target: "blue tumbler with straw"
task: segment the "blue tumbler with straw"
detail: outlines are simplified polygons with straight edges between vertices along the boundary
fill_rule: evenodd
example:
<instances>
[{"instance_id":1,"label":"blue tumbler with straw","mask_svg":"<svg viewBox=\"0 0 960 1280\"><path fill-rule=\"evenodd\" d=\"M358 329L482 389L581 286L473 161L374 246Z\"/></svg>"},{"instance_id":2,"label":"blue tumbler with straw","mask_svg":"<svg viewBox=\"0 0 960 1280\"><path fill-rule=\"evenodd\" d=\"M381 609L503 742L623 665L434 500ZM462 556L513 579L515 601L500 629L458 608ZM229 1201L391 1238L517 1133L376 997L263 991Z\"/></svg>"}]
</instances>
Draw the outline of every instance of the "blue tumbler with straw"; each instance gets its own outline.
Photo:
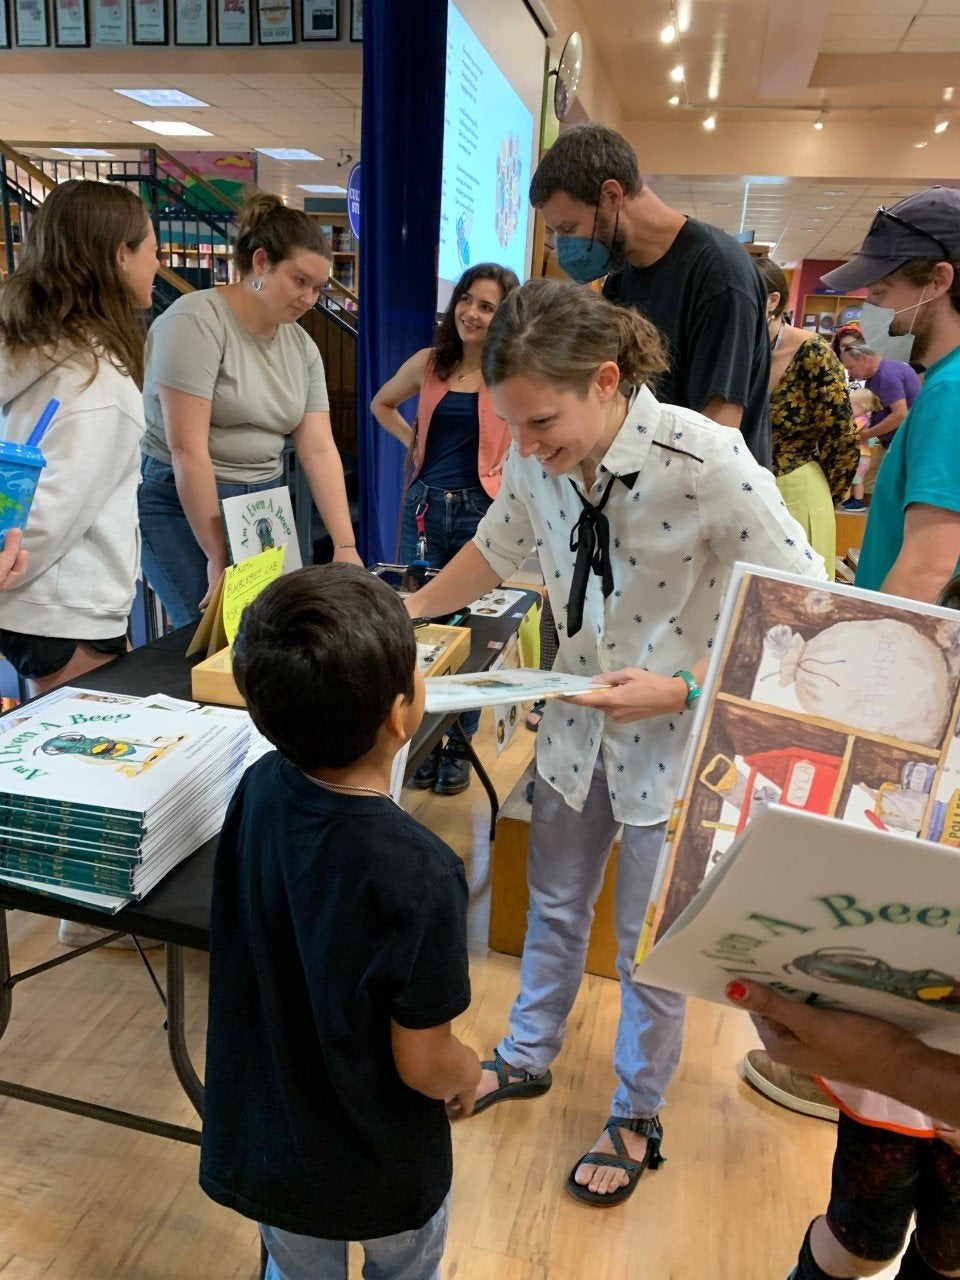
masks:
<instances>
[{"instance_id":1,"label":"blue tumbler with straw","mask_svg":"<svg viewBox=\"0 0 960 1280\"><path fill-rule=\"evenodd\" d=\"M42 437L60 404L58 400L51 398L26 442L22 444L0 440L0 538L8 530L25 528L40 476L46 463L39 446Z\"/></svg>"}]
</instances>

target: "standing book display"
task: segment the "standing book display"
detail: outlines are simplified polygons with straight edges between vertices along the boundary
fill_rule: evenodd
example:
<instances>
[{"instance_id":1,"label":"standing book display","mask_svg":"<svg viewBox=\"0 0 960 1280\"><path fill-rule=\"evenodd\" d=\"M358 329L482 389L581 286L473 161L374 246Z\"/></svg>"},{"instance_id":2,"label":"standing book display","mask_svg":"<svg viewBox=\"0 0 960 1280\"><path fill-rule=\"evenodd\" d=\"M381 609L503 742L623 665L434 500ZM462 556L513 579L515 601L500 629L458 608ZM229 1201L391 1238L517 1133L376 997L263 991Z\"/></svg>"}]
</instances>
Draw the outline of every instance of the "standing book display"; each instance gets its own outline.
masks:
<instances>
[{"instance_id":1,"label":"standing book display","mask_svg":"<svg viewBox=\"0 0 960 1280\"><path fill-rule=\"evenodd\" d=\"M303 566L288 486L278 486L272 489L222 499L220 505L231 564L236 564L264 551L280 547L286 547L283 572L288 573Z\"/></svg>"},{"instance_id":2,"label":"standing book display","mask_svg":"<svg viewBox=\"0 0 960 1280\"><path fill-rule=\"evenodd\" d=\"M137 700L67 689L0 721L0 879L113 912L149 892L168 871L220 829L229 799L247 762L251 739L249 716L217 708L182 706L160 695Z\"/></svg>"},{"instance_id":3,"label":"standing book display","mask_svg":"<svg viewBox=\"0 0 960 1280\"><path fill-rule=\"evenodd\" d=\"M804 993L843 990L843 1003L872 1010L918 1029L900 1007L904 988L914 986L925 1012L960 1009L960 972L954 975L939 943L960 926L955 884L960 883L960 616L948 610L741 566L731 584L637 955L641 980L719 999L732 972L748 973ZM753 903L753 926L740 909ZM955 938L953 968L960 971Z\"/></svg>"}]
</instances>

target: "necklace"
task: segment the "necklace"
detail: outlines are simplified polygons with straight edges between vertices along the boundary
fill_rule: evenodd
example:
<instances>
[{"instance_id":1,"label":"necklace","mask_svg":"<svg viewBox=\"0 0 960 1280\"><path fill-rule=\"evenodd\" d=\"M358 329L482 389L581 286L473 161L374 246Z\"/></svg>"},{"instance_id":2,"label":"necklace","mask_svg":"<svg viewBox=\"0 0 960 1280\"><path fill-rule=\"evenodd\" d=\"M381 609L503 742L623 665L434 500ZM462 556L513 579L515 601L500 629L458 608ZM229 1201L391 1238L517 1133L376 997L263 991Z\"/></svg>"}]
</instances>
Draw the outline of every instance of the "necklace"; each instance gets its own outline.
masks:
<instances>
[{"instance_id":1,"label":"necklace","mask_svg":"<svg viewBox=\"0 0 960 1280\"><path fill-rule=\"evenodd\" d=\"M479 370L480 366L478 365L470 369L460 373L457 376L457 381L461 383L468 377L475 373Z\"/></svg>"},{"instance_id":2,"label":"necklace","mask_svg":"<svg viewBox=\"0 0 960 1280\"><path fill-rule=\"evenodd\" d=\"M355 784L345 784L328 781L323 781L315 778L301 770L305 776L316 785L330 790L369 794L389 799L394 803L393 797L381 789Z\"/></svg>"}]
</instances>

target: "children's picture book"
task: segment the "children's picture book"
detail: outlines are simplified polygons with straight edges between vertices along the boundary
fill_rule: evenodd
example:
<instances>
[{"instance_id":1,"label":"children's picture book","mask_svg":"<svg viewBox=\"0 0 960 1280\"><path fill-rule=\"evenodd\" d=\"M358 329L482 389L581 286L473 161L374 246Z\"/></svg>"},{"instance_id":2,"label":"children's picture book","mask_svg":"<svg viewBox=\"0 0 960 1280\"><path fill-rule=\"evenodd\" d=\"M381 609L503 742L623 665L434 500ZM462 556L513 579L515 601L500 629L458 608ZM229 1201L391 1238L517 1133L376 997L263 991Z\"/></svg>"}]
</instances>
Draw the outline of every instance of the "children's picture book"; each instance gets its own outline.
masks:
<instances>
[{"instance_id":1,"label":"children's picture book","mask_svg":"<svg viewBox=\"0 0 960 1280\"><path fill-rule=\"evenodd\" d=\"M0 881L91 905L111 914L150 891L169 870L218 831L231 795L249 759L270 746L254 732L246 712L197 705L160 694L140 698L67 688L36 700L0 720Z\"/></svg>"},{"instance_id":2,"label":"children's picture book","mask_svg":"<svg viewBox=\"0 0 960 1280\"><path fill-rule=\"evenodd\" d=\"M426 682L426 712L458 711L472 708L592 692L608 687L594 683L591 678L562 673L525 668L435 677Z\"/></svg>"},{"instance_id":3,"label":"children's picture book","mask_svg":"<svg viewBox=\"0 0 960 1280\"><path fill-rule=\"evenodd\" d=\"M639 981L727 1005L724 991L729 981L746 977L806 1003L875 1015L903 1027L935 1047L960 1052L960 851L955 847L849 823L801 809L772 805L755 816L722 857L721 862L634 972Z\"/></svg>"},{"instance_id":4,"label":"children's picture book","mask_svg":"<svg viewBox=\"0 0 960 1280\"><path fill-rule=\"evenodd\" d=\"M691 737L639 947L638 957L669 929L754 816L772 804L835 819L849 828L960 848L960 613L834 583L821 583L740 564L731 579Z\"/></svg>"},{"instance_id":5,"label":"children's picture book","mask_svg":"<svg viewBox=\"0 0 960 1280\"><path fill-rule=\"evenodd\" d=\"M231 564L236 564L265 550L286 546L283 571L287 573L302 567L302 562L289 489L285 484L272 489L223 499L220 504Z\"/></svg>"}]
</instances>

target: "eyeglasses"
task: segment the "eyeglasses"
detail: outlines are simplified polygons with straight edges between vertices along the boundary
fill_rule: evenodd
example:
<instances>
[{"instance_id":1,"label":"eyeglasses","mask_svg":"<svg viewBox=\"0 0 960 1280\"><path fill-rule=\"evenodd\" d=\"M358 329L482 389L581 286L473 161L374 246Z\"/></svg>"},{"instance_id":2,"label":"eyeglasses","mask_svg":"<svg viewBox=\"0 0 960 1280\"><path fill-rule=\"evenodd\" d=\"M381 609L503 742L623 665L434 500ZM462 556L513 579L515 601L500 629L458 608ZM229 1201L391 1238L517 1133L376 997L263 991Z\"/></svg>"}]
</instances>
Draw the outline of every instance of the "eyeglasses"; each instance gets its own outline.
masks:
<instances>
[{"instance_id":1,"label":"eyeglasses","mask_svg":"<svg viewBox=\"0 0 960 1280\"><path fill-rule=\"evenodd\" d=\"M916 235L920 236L935 245L945 261L951 261L953 256L942 240L923 229L880 206L877 210L870 229L870 234L879 230L882 224L882 219L886 219Z\"/></svg>"},{"instance_id":2,"label":"eyeglasses","mask_svg":"<svg viewBox=\"0 0 960 1280\"><path fill-rule=\"evenodd\" d=\"M841 356L852 352L856 352L859 344L852 343L847 345L841 345L838 347L838 351Z\"/></svg>"}]
</instances>

